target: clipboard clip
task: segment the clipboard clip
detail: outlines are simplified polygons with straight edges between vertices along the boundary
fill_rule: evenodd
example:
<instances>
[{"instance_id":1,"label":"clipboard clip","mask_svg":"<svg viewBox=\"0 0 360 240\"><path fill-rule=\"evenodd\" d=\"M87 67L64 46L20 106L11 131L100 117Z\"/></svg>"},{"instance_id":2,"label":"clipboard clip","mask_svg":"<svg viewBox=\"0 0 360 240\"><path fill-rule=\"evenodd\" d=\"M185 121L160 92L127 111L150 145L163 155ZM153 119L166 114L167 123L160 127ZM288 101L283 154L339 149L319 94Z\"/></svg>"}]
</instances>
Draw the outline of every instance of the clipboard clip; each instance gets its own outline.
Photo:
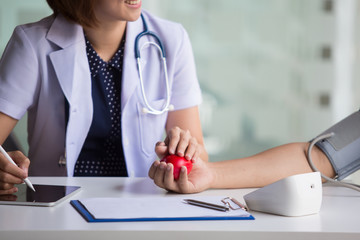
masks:
<instances>
[{"instance_id":1,"label":"clipboard clip","mask_svg":"<svg viewBox=\"0 0 360 240\"><path fill-rule=\"evenodd\" d=\"M243 210L248 211L248 209L245 205L241 203L237 200L235 198L229 197L225 197L227 198L223 198L221 201L227 206L231 209L234 210L242 209Z\"/></svg>"}]
</instances>

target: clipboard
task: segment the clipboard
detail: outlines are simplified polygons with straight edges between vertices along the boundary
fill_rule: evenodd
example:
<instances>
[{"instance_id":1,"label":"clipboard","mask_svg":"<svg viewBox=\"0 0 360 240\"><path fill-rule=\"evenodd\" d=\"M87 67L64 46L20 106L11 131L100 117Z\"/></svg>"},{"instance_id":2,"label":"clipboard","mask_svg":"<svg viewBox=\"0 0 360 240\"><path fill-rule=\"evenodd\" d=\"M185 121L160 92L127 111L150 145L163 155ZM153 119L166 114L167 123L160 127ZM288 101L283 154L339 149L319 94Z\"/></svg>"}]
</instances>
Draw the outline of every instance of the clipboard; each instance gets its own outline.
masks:
<instances>
[{"instance_id":1,"label":"clipboard","mask_svg":"<svg viewBox=\"0 0 360 240\"><path fill-rule=\"evenodd\" d=\"M127 222L150 221L192 221L215 220L255 220L255 218L248 212L242 209L230 210L226 212L223 212L191 205L184 202L184 197L154 197L150 198L144 197L123 197L119 198L90 198L70 201L70 203L86 221L91 223L100 222ZM221 200L227 197L215 196L217 197L197 197L196 200L204 201L216 204L222 203Z\"/></svg>"}]
</instances>

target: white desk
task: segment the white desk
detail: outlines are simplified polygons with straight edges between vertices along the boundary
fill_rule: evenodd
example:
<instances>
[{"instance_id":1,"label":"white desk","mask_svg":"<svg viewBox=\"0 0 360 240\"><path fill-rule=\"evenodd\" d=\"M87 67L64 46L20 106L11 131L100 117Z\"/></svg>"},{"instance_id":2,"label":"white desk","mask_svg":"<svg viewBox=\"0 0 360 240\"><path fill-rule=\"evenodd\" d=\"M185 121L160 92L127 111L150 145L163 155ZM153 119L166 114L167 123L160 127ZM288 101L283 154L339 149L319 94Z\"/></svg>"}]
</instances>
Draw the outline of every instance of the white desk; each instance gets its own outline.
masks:
<instances>
[{"instance_id":1,"label":"white desk","mask_svg":"<svg viewBox=\"0 0 360 240\"><path fill-rule=\"evenodd\" d=\"M205 240L252 239L327 239L360 239L360 193L350 189L325 186L323 192L323 201L322 208L319 214L302 217L285 217L255 212L251 212L257 220L217 221L141 222L99 223L87 223L70 204L68 200L54 207L4 206L0 205L0 240L6 240L59 239L63 240L82 239L143 239L147 240L154 239L158 240L165 239L201 239ZM35 184L62 184L82 186L82 190L71 198L75 199L93 197L110 197L133 196L143 197L156 195L169 196L167 192L158 188L149 180L145 178L73 178L51 177L34 177L30 180ZM232 196L242 200L242 196L254 189L240 189L236 190L208 190L198 195L223 195Z\"/></svg>"}]
</instances>

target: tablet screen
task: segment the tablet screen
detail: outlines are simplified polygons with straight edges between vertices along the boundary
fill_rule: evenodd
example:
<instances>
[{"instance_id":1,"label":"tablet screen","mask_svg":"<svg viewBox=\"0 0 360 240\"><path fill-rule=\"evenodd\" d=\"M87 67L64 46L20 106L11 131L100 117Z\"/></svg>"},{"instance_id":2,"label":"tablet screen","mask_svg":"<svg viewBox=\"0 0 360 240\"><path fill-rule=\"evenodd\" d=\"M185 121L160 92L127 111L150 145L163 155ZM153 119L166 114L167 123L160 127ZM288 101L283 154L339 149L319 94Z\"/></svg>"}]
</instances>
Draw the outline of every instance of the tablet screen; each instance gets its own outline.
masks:
<instances>
[{"instance_id":1,"label":"tablet screen","mask_svg":"<svg viewBox=\"0 0 360 240\"><path fill-rule=\"evenodd\" d=\"M38 185L34 184L35 192L33 191L24 184L17 185L19 190L17 193L10 195L6 195L0 196L0 204L23 205L48 206L53 206L69 197L77 192L81 188L77 186L69 186L47 185Z\"/></svg>"}]
</instances>

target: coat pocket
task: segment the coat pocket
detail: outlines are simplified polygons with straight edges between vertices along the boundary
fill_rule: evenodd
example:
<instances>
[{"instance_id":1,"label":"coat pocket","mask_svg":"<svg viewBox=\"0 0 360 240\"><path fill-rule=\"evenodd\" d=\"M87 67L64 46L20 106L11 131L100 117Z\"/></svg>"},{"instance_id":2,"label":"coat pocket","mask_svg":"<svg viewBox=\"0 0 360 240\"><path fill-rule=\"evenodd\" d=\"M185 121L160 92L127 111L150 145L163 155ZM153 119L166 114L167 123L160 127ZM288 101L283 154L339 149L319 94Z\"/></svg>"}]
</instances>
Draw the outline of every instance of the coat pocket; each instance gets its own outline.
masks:
<instances>
[{"instance_id":1,"label":"coat pocket","mask_svg":"<svg viewBox=\"0 0 360 240\"><path fill-rule=\"evenodd\" d=\"M145 155L149 157L153 155L155 158L155 144L159 141L163 141L165 132L165 128L167 117L167 111L159 115L155 115L150 113L144 113L143 109L145 106L137 102L137 108L139 119L139 126L140 136L141 148ZM149 102L150 106L156 109L161 109L165 103L166 99L161 99L155 101Z\"/></svg>"}]
</instances>

